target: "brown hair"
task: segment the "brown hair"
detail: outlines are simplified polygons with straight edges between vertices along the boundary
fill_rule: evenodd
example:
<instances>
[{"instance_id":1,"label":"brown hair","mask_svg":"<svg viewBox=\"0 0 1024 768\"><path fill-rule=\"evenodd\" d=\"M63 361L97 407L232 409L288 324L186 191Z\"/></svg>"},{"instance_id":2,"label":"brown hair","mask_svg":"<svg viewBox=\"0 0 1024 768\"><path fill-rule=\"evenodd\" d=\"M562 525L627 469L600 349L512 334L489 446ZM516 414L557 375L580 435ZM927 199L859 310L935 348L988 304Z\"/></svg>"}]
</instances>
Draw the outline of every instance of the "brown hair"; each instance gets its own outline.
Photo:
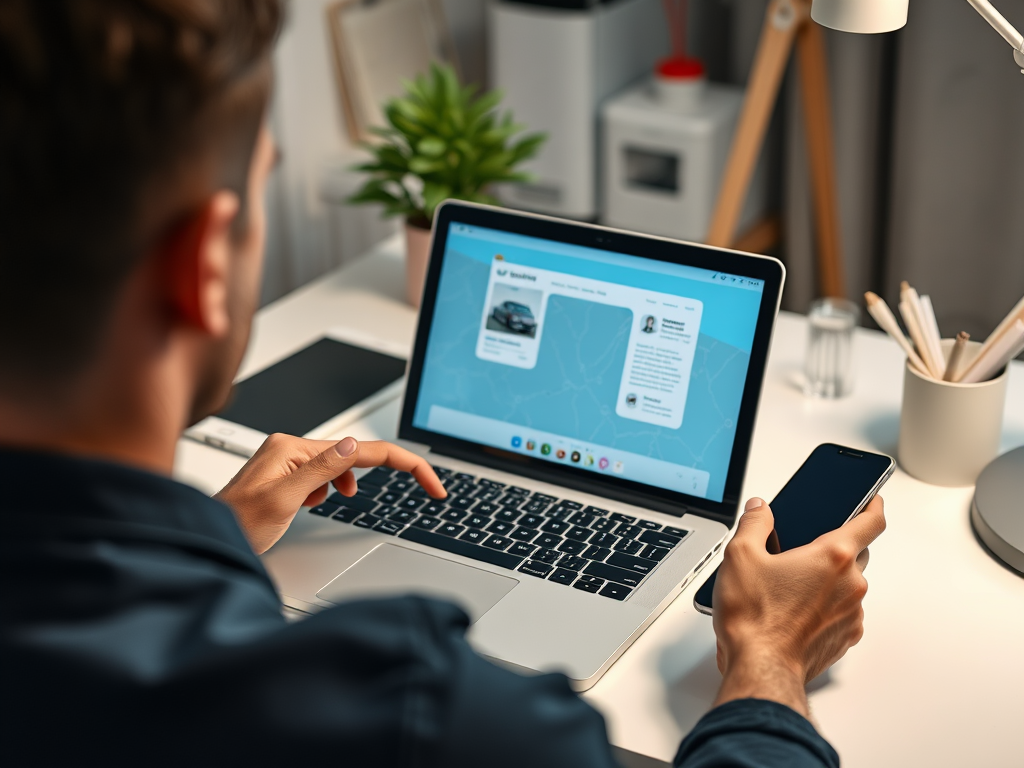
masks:
<instances>
[{"instance_id":1,"label":"brown hair","mask_svg":"<svg viewBox=\"0 0 1024 768\"><path fill-rule=\"evenodd\" d=\"M282 21L282 0L1 0L0 5L0 389L26 390L75 373L94 355L118 290L143 257L187 214L218 189L230 189L246 200L248 171L270 90L270 54Z\"/></svg>"}]
</instances>

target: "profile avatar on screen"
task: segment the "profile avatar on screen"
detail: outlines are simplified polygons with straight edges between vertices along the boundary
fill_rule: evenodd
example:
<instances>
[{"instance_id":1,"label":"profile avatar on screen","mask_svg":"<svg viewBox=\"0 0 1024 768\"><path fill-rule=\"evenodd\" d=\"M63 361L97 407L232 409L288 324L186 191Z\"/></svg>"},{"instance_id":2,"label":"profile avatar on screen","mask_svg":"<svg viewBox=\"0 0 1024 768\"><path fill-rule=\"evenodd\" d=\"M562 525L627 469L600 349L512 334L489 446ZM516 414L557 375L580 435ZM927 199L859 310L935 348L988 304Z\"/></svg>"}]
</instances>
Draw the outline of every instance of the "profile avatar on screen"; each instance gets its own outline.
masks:
<instances>
[{"instance_id":1,"label":"profile avatar on screen","mask_svg":"<svg viewBox=\"0 0 1024 768\"><path fill-rule=\"evenodd\" d=\"M643 321L643 325L641 329L643 333L651 334L656 332L656 318L652 315L647 315Z\"/></svg>"}]
</instances>

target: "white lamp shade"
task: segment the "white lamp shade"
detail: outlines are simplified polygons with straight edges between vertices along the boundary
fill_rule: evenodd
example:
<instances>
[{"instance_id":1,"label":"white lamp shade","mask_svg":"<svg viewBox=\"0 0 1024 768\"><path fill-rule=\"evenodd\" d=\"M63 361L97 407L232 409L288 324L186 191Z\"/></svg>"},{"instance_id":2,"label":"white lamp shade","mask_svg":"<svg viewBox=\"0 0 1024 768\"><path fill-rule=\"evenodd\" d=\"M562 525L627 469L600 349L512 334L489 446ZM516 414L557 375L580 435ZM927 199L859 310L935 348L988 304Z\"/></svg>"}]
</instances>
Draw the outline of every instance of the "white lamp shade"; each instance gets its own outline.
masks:
<instances>
[{"instance_id":1,"label":"white lamp shade","mask_svg":"<svg viewBox=\"0 0 1024 768\"><path fill-rule=\"evenodd\" d=\"M907 25L909 0L813 0L811 14L813 20L824 26L845 32L867 34L891 32Z\"/></svg>"}]
</instances>

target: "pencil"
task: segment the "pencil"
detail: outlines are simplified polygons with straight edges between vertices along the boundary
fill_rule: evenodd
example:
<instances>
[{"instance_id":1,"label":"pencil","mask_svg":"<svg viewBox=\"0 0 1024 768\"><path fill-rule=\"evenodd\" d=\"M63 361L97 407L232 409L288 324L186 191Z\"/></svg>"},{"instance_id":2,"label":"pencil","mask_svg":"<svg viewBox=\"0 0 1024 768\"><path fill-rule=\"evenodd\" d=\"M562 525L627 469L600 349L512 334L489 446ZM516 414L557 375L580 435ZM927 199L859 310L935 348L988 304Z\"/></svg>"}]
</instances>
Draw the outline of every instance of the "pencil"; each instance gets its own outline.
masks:
<instances>
[{"instance_id":1,"label":"pencil","mask_svg":"<svg viewBox=\"0 0 1024 768\"><path fill-rule=\"evenodd\" d=\"M959 366L966 347L966 342L970 339L970 335L965 332L960 332L957 336L946 365L945 373L943 377L943 381L950 382L955 382Z\"/></svg>"},{"instance_id":2,"label":"pencil","mask_svg":"<svg viewBox=\"0 0 1024 768\"><path fill-rule=\"evenodd\" d=\"M978 355L978 359L984 354L988 352L991 347L998 342L1001 337L1011 328L1016 320L1020 320L1024 321L1024 298L1022 298L1006 316L989 336L984 343Z\"/></svg>"},{"instance_id":3,"label":"pencil","mask_svg":"<svg viewBox=\"0 0 1024 768\"><path fill-rule=\"evenodd\" d=\"M960 379L960 383L980 383L988 380L1008 364L1024 347L1024 322L1016 320L1010 328L989 349L984 355L979 355Z\"/></svg>"},{"instance_id":4,"label":"pencil","mask_svg":"<svg viewBox=\"0 0 1024 768\"><path fill-rule=\"evenodd\" d=\"M869 312L881 328L895 340L907 356L911 364L915 368L923 375L930 376L928 368L914 350L911 344L907 339L893 314L884 300L876 294L870 291L865 293L865 299Z\"/></svg>"},{"instance_id":5,"label":"pencil","mask_svg":"<svg viewBox=\"0 0 1024 768\"><path fill-rule=\"evenodd\" d=\"M944 369L944 361L940 353L937 359L934 353L934 349L937 344L941 351L941 346L936 338L936 345L932 344L928 324L919 294L910 285L907 281L902 281L901 286L901 300L899 305L900 311L911 337L914 341L919 354L926 364L933 378L941 379Z\"/></svg>"},{"instance_id":6,"label":"pencil","mask_svg":"<svg viewBox=\"0 0 1024 768\"><path fill-rule=\"evenodd\" d=\"M925 363L930 376L937 380L941 379L943 373L931 359L918 318L913 306L907 301L900 301L899 308L907 328L908 332L920 357Z\"/></svg>"}]
</instances>

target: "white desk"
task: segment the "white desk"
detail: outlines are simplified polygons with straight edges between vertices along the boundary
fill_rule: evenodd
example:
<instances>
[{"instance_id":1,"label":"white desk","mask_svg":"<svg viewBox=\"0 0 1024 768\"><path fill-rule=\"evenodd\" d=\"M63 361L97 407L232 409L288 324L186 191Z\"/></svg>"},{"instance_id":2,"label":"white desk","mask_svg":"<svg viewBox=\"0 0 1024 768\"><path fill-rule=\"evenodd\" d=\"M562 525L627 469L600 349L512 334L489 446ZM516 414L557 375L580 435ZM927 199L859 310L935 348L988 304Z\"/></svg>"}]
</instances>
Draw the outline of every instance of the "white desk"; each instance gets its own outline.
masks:
<instances>
[{"instance_id":1,"label":"white desk","mask_svg":"<svg viewBox=\"0 0 1024 768\"><path fill-rule=\"evenodd\" d=\"M898 471L884 491L889 529L872 549L865 639L813 687L811 702L822 733L837 747L846 768L971 766L1024 767L1024 581L992 560L974 539L967 516L973 489L944 489L925 485ZM783 314L778 323L744 494L771 498L817 444L828 441L895 453L904 363L896 345L873 331L858 332L854 349L860 374L853 397L833 402L807 401L797 387L806 329L799 316ZM711 621L692 609L693 587L688 588L585 697L607 717L611 739L626 764L647 767L670 762L682 737L710 706L719 682ZM304 346L332 326L347 324L390 341L411 345L416 313L402 302L403 266L400 242L393 238L359 262L327 276L260 311L243 375L261 368ZM242 464L239 458L184 440L178 449L177 476L209 492L219 489ZM1013 365L1004 435L1004 449L1024 444L1024 365ZM399 406L394 402L348 430L359 439L395 438Z\"/></svg>"}]
</instances>

